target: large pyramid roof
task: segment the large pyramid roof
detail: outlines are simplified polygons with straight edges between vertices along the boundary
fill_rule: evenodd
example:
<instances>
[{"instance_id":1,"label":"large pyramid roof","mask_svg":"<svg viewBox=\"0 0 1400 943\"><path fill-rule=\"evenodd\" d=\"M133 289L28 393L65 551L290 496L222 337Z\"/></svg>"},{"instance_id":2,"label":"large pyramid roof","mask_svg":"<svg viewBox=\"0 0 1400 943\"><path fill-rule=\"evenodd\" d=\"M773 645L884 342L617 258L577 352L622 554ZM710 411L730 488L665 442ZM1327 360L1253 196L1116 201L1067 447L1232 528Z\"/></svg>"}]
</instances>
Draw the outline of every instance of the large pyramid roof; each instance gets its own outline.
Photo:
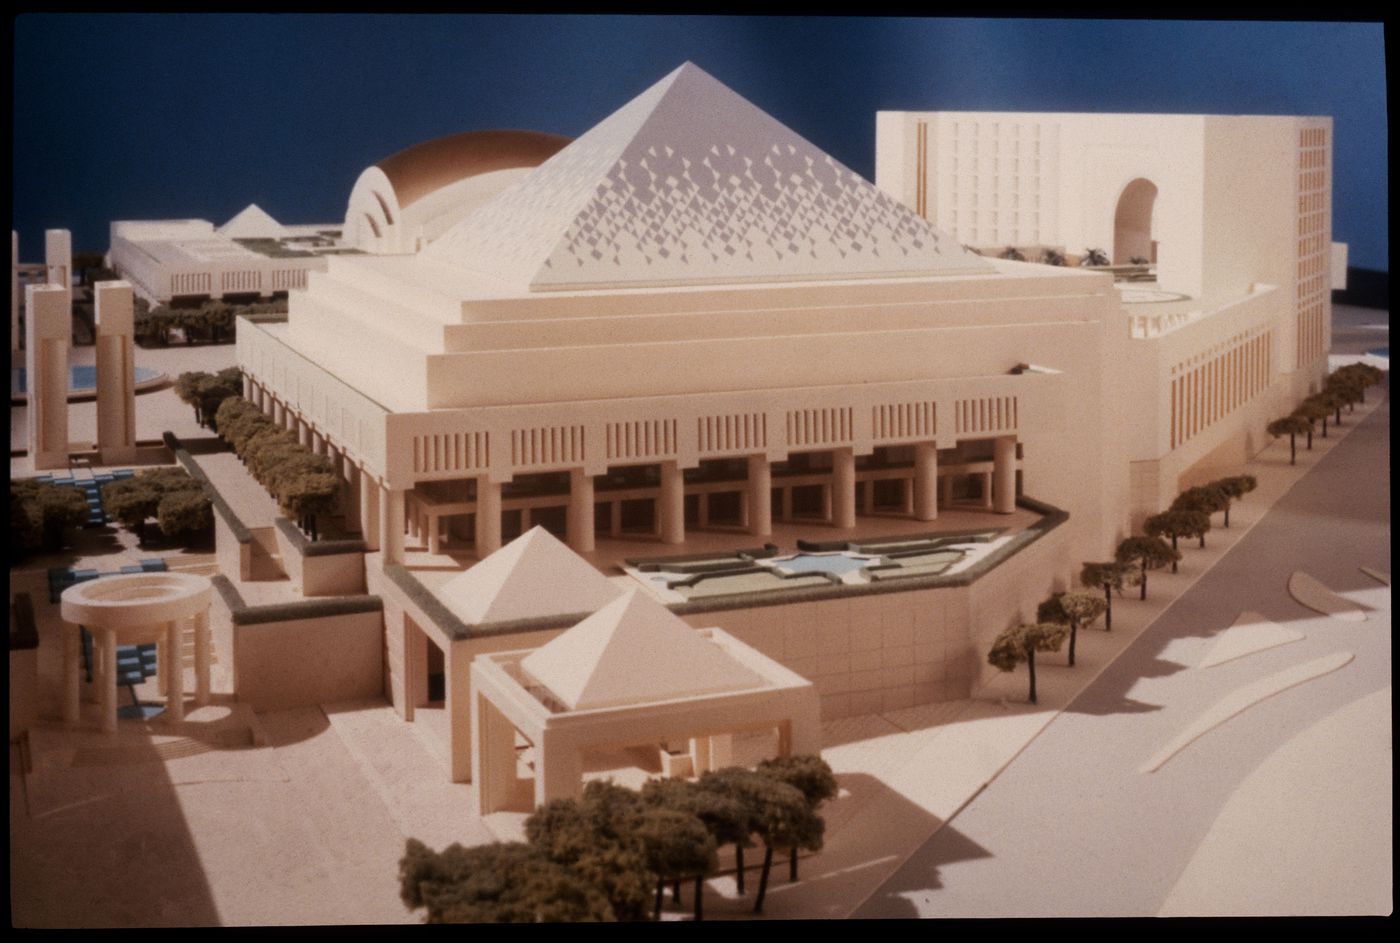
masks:
<instances>
[{"instance_id":1,"label":"large pyramid roof","mask_svg":"<svg viewBox=\"0 0 1400 943\"><path fill-rule=\"evenodd\" d=\"M761 677L702 636L659 603L634 588L521 660L522 669L571 709L579 710L642 703L697 695L751 689L765 683Z\"/></svg>"},{"instance_id":2,"label":"large pyramid roof","mask_svg":"<svg viewBox=\"0 0 1400 943\"><path fill-rule=\"evenodd\" d=\"M451 612L470 625L595 611L621 594L622 590L542 527L537 526L444 584L437 593L440 600Z\"/></svg>"},{"instance_id":3,"label":"large pyramid roof","mask_svg":"<svg viewBox=\"0 0 1400 943\"><path fill-rule=\"evenodd\" d=\"M288 235L288 230L265 211L255 204L250 204L215 231L219 234L228 238L278 238Z\"/></svg>"},{"instance_id":4,"label":"large pyramid roof","mask_svg":"<svg viewBox=\"0 0 1400 943\"><path fill-rule=\"evenodd\" d=\"M424 254L442 263L487 272L535 290L989 271L989 266L916 214L692 64L685 63L440 237Z\"/></svg>"}]
</instances>

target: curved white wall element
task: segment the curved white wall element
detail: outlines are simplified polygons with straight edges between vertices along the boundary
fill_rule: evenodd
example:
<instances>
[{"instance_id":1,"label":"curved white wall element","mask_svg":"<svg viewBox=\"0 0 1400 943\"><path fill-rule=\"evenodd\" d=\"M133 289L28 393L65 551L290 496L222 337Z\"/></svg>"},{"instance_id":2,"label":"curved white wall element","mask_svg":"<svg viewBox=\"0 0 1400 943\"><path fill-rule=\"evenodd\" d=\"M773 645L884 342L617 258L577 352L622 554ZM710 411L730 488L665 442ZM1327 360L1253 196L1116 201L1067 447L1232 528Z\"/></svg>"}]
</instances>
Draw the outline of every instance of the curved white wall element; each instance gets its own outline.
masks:
<instances>
[{"instance_id":1,"label":"curved white wall element","mask_svg":"<svg viewBox=\"0 0 1400 943\"><path fill-rule=\"evenodd\" d=\"M1296 571L1289 577L1288 590L1295 600L1305 607L1340 620L1351 622L1365 622L1367 617L1364 610L1356 604L1338 595L1314 578L1300 571Z\"/></svg>"},{"instance_id":2,"label":"curved white wall element","mask_svg":"<svg viewBox=\"0 0 1400 943\"><path fill-rule=\"evenodd\" d=\"M1287 689L1345 666L1355 657L1352 652L1338 652L1282 671L1236 690L1197 717L1183 732L1155 754L1139 769L1142 774L1156 772L1180 751L1199 738L1255 704Z\"/></svg>"},{"instance_id":3,"label":"curved white wall element","mask_svg":"<svg viewBox=\"0 0 1400 943\"><path fill-rule=\"evenodd\" d=\"M1280 626L1258 613L1246 611L1242 613L1228 629L1218 637L1199 664L1200 668L1212 667L1253 653L1305 638L1303 633Z\"/></svg>"}]
</instances>

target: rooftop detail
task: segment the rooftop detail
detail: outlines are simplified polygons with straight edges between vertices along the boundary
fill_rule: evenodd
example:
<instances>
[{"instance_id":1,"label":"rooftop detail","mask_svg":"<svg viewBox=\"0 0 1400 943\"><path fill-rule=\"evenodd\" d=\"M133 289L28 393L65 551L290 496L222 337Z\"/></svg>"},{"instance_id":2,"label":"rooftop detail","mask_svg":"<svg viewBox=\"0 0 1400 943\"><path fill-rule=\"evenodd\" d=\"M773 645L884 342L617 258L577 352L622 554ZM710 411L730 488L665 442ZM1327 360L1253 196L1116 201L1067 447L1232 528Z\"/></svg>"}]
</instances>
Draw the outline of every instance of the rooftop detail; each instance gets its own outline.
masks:
<instances>
[{"instance_id":1,"label":"rooftop detail","mask_svg":"<svg viewBox=\"0 0 1400 943\"><path fill-rule=\"evenodd\" d=\"M924 219L688 62L671 73L454 227L424 253L439 262L493 273L534 290L619 286L991 272L989 265L931 227Z\"/></svg>"}]
</instances>

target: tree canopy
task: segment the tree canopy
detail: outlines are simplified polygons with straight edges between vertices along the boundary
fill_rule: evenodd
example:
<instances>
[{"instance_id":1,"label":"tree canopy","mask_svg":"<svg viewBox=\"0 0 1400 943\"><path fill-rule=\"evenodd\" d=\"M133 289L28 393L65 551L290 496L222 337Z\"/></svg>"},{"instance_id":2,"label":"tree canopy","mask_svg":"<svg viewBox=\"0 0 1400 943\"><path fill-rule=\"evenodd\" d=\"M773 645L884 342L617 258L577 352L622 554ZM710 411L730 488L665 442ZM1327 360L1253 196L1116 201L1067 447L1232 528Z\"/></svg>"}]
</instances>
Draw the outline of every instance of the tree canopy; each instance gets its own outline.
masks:
<instances>
[{"instance_id":1,"label":"tree canopy","mask_svg":"<svg viewBox=\"0 0 1400 943\"><path fill-rule=\"evenodd\" d=\"M1140 599L1146 600L1147 574L1149 570L1163 567L1180 559L1180 554L1164 542L1161 538L1145 536L1132 536L1121 541L1115 553L1116 559L1122 563L1138 566L1141 590Z\"/></svg>"},{"instance_id":2,"label":"tree canopy","mask_svg":"<svg viewBox=\"0 0 1400 943\"><path fill-rule=\"evenodd\" d=\"M1057 652L1070 632L1070 626L1063 624L1038 622L1017 624L1004 629L995 639L987 657L988 663L1004 672L1011 672L1022 662L1027 663L1029 674L1029 703L1037 703L1035 660L1036 652Z\"/></svg>"},{"instance_id":3,"label":"tree canopy","mask_svg":"<svg viewBox=\"0 0 1400 943\"><path fill-rule=\"evenodd\" d=\"M617 919L606 898L594 884L551 860L539 849L523 843L496 843L466 849L456 843L437 853L411 837L399 865L401 899L409 909L426 909L428 923L535 922L603 921Z\"/></svg>"}]
</instances>

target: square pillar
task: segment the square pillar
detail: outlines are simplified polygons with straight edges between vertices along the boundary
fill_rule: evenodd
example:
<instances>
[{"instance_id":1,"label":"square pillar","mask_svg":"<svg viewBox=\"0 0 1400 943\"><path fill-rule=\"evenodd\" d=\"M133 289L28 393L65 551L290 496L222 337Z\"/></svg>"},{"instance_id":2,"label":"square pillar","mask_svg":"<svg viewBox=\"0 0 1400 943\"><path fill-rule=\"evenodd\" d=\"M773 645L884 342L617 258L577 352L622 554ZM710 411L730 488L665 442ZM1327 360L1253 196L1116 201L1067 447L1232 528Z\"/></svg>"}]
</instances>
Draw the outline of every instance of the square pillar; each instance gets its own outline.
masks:
<instances>
[{"instance_id":1,"label":"square pillar","mask_svg":"<svg viewBox=\"0 0 1400 943\"><path fill-rule=\"evenodd\" d=\"M749 533L754 536L770 536L772 532L772 488L771 465L766 455L748 455L747 486L746 490Z\"/></svg>"},{"instance_id":2,"label":"square pillar","mask_svg":"<svg viewBox=\"0 0 1400 943\"><path fill-rule=\"evenodd\" d=\"M358 466L351 461L346 461L345 468L347 481L346 492L346 516L347 522L357 525L363 535L363 520L359 510L363 507L362 486L363 474Z\"/></svg>"},{"instance_id":3,"label":"square pillar","mask_svg":"<svg viewBox=\"0 0 1400 943\"><path fill-rule=\"evenodd\" d=\"M211 640L208 611L206 610L195 615L194 620L195 637L194 641L196 685L195 692L196 705L203 706L210 702L211 688L210 678L211 658Z\"/></svg>"},{"instance_id":4,"label":"square pillar","mask_svg":"<svg viewBox=\"0 0 1400 943\"><path fill-rule=\"evenodd\" d=\"M11 356L12 362L19 362L20 341L19 318L21 299L19 273L19 238L17 232L12 231L12 283L11 306Z\"/></svg>"},{"instance_id":5,"label":"square pillar","mask_svg":"<svg viewBox=\"0 0 1400 943\"><path fill-rule=\"evenodd\" d=\"M97 445L104 465L131 462L136 458L134 363L134 293L131 285L123 281L106 281L95 284Z\"/></svg>"},{"instance_id":6,"label":"square pillar","mask_svg":"<svg viewBox=\"0 0 1400 943\"><path fill-rule=\"evenodd\" d=\"M582 757L577 747L557 737L551 737L548 730L535 744L535 803L538 807L556 799L567 799L578 798L582 793Z\"/></svg>"},{"instance_id":7,"label":"square pillar","mask_svg":"<svg viewBox=\"0 0 1400 943\"><path fill-rule=\"evenodd\" d=\"M834 527L844 529L856 527L855 474L855 456L852 448L841 448L832 451L833 471L831 489L831 522Z\"/></svg>"},{"instance_id":8,"label":"square pillar","mask_svg":"<svg viewBox=\"0 0 1400 943\"><path fill-rule=\"evenodd\" d=\"M71 311L68 292L59 286L27 286L26 345L25 355L27 394L27 448L35 470L68 468L68 436L69 348L71 337Z\"/></svg>"},{"instance_id":9,"label":"square pillar","mask_svg":"<svg viewBox=\"0 0 1400 943\"><path fill-rule=\"evenodd\" d=\"M514 795L516 776L515 730L513 724L483 695L477 692L472 702L472 780L477 787L479 808L478 815L484 815L509 808Z\"/></svg>"},{"instance_id":10,"label":"square pillar","mask_svg":"<svg viewBox=\"0 0 1400 943\"><path fill-rule=\"evenodd\" d=\"M1015 511L1015 469L1016 436L1001 436L994 440L994 466L992 487L993 509L996 513L1009 514Z\"/></svg>"},{"instance_id":11,"label":"square pillar","mask_svg":"<svg viewBox=\"0 0 1400 943\"><path fill-rule=\"evenodd\" d=\"M476 551L478 558L482 558L500 548L501 544L501 518L502 510L501 483L490 481L485 475L477 478L476 485L477 497L476 501L475 538Z\"/></svg>"},{"instance_id":12,"label":"square pillar","mask_svg":"<svg viewBox=\"0 0 1400 943\"><path fill-rule=\"evenodd\" d=\"M579 553L589 553L595 549L595 540L594 485L593 478L582 468L570 469L570 495L566 518L567 542L572 549Z\"/></svg>"},{"instance_id":13,"label":"square pillar","mask_svg":"<svg viewBox=\"0 0 1400 943\"><path fill-rule=\"evenodd\" d=\"M72 261L71 234L69 230L53 229L45 232L45 250L46 284L61 287L68 295L71 306L72 272Z\"/></svg>"},{"instance_id":14,"label":"square pillar","mask_svg":"<svg viewBox=\"0 0 1400 943\"><path fill-rule=\"evenodd\" d=\"M384 556L384 562L400 564L404 561L405 529L405 490L382 487L381 492L382 510L380 547Z\"/></svg>"},{"instance_id":15,"label":"square pillar","mask_svg":"<svg viewBox=\"0 0 1400 943\"><path fill-rule=\"evenodd\" d=\"M684 501L683 476L678 462L671 461L660 463L661 479L661 489L658 501L658 512L661 542L668 544L679 544L685 542Z\"/></svg>"},{"instance_id":16,"label":"square pillar","mask_svg":"<svg viewBox=\"0 0 1400 943\"><path fill-rule=\"evenodd\" d=\"M372 477L362 472L360 476L360 512L362 536L368 551L377 551L380 547L380 512L379 503L380 487Z\"/></svg>"},{"instance_id":17,"label":"square pillar","mask_svg":"<svg viewBox=\"0 0 1400 943\"><path fill-rule=\"evenodd\" d=\"M938 464L936 444L932 442L920 442L915 445L915 464L913 484L913 517L924 522L937 519Z\"/></svg>"}]
</instances>

